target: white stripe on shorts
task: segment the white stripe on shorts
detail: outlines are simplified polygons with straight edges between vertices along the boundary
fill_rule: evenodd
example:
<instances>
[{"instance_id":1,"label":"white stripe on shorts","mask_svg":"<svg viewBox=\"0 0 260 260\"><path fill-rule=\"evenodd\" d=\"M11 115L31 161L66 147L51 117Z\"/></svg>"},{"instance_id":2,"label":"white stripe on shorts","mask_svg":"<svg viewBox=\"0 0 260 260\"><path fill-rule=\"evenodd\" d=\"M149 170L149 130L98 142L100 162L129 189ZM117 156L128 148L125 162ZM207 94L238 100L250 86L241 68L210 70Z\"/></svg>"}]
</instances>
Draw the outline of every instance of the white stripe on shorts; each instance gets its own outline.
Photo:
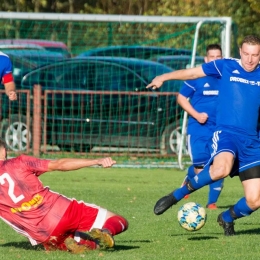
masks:
<instances>
[{"instance_id":1,"label":"white stripe on shorts","mask_svg":"<svg viewBox=\"0 0 260 260\"><path fill-rule=\"evenodd\" d=\"M103 226L104 225L107 213L107 209L101 208L102 207L97 207L99 210L96 218L91 228L90 229L90 230L94 228L99 228L100 230Z\"/></svg>"}]
</instances>

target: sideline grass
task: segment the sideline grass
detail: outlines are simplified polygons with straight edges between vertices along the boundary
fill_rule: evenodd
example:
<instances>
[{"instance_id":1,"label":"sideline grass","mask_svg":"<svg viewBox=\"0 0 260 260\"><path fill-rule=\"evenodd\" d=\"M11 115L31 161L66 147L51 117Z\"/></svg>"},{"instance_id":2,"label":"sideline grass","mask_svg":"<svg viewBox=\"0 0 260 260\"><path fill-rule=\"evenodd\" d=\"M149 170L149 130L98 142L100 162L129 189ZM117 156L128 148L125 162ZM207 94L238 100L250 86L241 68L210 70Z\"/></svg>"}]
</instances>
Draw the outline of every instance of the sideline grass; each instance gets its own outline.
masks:
<instances>
[{"instance_id":1,"label":"sideline grass","mask_svg":"<svg viewBox=\"0 0 260 260\"><path fill-rule=\"evenodd\" d=\"M235 226L238 235L231 237L223 237L223 230L216 223L217 215L238 200L244 194L238 178L232 179L226 178L223 191L218 202L220 209L211 211L207 209L208 217L206 225L200 230L196 232L188 232L181 228L177 221L177 210L184 202L195 201L205 206L207 200L208 186L192 194L188 200L184 200L160 216L154 216L153 207L158 198L166 194L181 184L185 172L172 169L125 169L113 168L109 169L95 168L88 168L74 172L47 173L40 177L42 182L53 190L74 198L105 207L126 217L129 222L129 230L115 237L116 246L113 250L103 251L95 251L82 255L73 255L66 252L46 252L40 246L32 247L26 239L15 232L4 223L0 221L0 259L6 260L10 259L43 260L53 259L70 260L78 259L131 260L142 260L147 259L151 260L194 259L258 259L260 254L259 239L260 228L259 217L260 212L256 212L249 217L238 220Z\"/></svg>"}]
</instances>

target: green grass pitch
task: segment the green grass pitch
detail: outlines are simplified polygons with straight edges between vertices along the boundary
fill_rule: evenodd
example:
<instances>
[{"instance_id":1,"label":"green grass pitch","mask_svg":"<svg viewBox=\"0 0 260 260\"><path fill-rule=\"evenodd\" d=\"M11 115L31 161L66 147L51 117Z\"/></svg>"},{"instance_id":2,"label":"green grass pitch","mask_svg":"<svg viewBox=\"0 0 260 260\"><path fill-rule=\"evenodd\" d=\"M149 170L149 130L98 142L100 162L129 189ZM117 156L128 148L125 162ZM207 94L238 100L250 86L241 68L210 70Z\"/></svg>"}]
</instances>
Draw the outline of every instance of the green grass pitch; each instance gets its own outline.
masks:
<instances>
[{"instance_id":1,"label":"green grass pitch","mask_svg":"<svg viewBox=\"0 0 260 260\"><path fill-rule=\"evenodd\" d=\"M126 217L129 222L129 229L123 233L115 236L116 248L105 251L92 251L83 255L75 255L65 252L46 252L40 246L32 247L26 239L14 231L1 220L0 225L0 259L6 260L10 259L43 260L53 259L70 260L76 259L129 260L142 260L147 259L151 260L194 259L258 259L260 255L259 239L260 233L260 212L256 212L250 216L236 221L235 229L238 235L231 237L224 237L222 228L218 226L216 221L218 214L232 205L243 196L243 189L238 178L226 178L223 191L218 202L219 210L207 211L208 217L207 222L203 228L196 232L189 232L181 228L177 221L177 212L180 206L189 201L195 201L205 206L207 200L208 186L192 194L189 199L180 202L160 216L153 215L153 208L156 201L161 197L180 185L186 172L173 169L132 169L112 168L108 169L98 168L87 168L73 172L57 172L47 173L40 177L42 182L53 190L72 198L99 205Z\"/></svg>"}]
</instances>

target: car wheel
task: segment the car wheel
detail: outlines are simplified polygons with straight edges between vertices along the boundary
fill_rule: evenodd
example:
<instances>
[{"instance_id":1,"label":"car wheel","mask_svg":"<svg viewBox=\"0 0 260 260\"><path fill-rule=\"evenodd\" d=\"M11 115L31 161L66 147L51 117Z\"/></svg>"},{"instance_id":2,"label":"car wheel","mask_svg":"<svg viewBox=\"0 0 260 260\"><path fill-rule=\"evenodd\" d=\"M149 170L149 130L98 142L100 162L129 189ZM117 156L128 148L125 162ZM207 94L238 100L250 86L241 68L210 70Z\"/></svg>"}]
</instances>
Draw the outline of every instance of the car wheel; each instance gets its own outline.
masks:
<instances>
[{"instance_id":1,"label":"car wheel","mask_svg":"<svg viewBox=\"0 0 260 260\"><path fill-rule=\"evenodd\" d=\"M30 146L32 140L32 136L31 131L27 126L26 121L26 116L21 116L15 115L10 117L10 119L4 119L1 124L1 136L4 140L5 141L8 148L9 149L13 151L24 151L27 149L28 145Z\"/></svg>"},{"instance_id":2,"label":"car wheel","mask_svg":"<svg viewBox=\"0 0 260 260\"><path fill-rule=\"evenodd\" d=\"M164 155L169 154L178 154L180 148L181 140L181 126L176 127L176 125L175 124L171 124L166 127L161 137L160 148L160 153ZM188 153L187 149L186 148L185 142L184 140L183 149L183 154L187 155Z\"/></svg>"}]
</instances>

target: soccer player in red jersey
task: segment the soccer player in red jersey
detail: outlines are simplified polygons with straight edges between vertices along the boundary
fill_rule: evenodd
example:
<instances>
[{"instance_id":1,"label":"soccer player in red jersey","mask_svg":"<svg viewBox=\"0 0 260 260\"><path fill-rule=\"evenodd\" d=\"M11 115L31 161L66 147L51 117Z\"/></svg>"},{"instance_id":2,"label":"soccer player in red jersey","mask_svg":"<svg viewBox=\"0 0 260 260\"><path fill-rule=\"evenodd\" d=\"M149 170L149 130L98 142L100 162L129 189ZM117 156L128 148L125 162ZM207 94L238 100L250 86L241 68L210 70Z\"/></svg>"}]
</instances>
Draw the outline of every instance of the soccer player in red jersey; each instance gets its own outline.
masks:
<instances>
[{"instance_id":1,"label":"soccer player in red jersey","mask_svg":"<svg viewBox=\"0 0 260 260\"><path fill-rule=\"evenodd\" d=\"M83 202L68 198L56 192L51 191L48 187L44 187L38 177L45 172L56 171L71 171L91 166L98 165L105 167L105 168L113 166L116 162L109 157L98 159L80 159L68 158L53 160L40 159L25 155L21 155L15 158L7 159L7 151L4 141L0 140L0 218L10 226L17 232L28 238L32 245L43 244L46 250L65 250L74 253L81 253L89 250L101 248L110 248L114 246L114 241L113 236L125 231L128 227L128 223L125 218L96 205Z\"/></svg>"},{"instance_id":2,"label":"soccer player in red jersey","mask_svg":"<svg viewBox=\"0 0 260 260\"><path fill-rule=\"evenodd\" d=\"M17 99L16 89L12 73L12 66L10 58L5 54L1 52L0 53L0 79L3 84L5 88L6 93L10 100L12 101Z\"/></svg>"}]
</instances>

